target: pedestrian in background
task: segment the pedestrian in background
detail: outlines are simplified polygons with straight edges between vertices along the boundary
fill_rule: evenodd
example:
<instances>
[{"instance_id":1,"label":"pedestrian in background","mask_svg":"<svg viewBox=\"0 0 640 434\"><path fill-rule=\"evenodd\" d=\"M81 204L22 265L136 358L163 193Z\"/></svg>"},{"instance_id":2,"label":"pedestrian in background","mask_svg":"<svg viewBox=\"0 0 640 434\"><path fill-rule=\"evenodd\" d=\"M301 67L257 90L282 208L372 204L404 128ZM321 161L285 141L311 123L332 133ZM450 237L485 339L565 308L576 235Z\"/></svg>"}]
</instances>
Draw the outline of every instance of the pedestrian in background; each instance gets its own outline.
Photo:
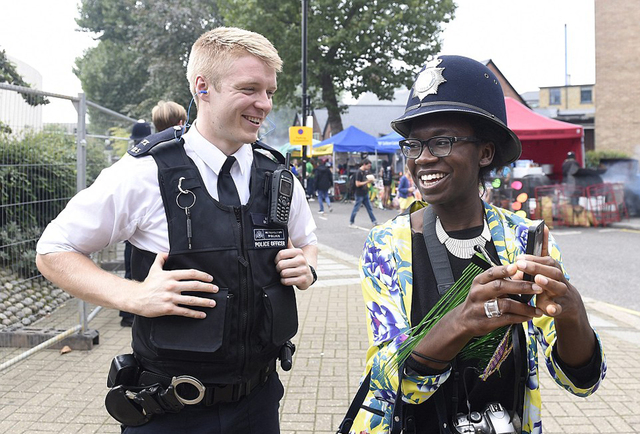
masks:
<instances>
[{"instance_id":1,"label":"pedestrian in background","mask_svg":"<svg viewBox=\"0 0 640 434\"><path fill-rule=\"evenodd\" d=\"M315 182L318 196L319 208L319 213L324 215L324 204L325 202L330 212L334 211L332 210L329 194L329 190L333 185L333 176L331 170L331 164L327 159L315 168Z\"/></svg>"},{"instance_id":2,"label":"pedestrian in background","mask_svg":"<svg viewBox=\"0 0 640 434\"><path fill-rule=\"evenodd\" d=\"M315 190L316 192L315 183L314 162L311 158L306 162L305 169L306 167L307 197L309 200L313 200L315 196Z\"/></svg>"},{"instance_id":3,"label":"pedestrian in background","mask_svg":"<svg viewBox=\"0 0 640 434\"><path fill-rule=\"evenodd\" d=\"M184 107L173 101L165 101L161 100L152 110L152 121L157 132L160 132L168 128L175 126L184 126L187 122L187 113Z\"/></svg>"},{"instance_id":4,"label":"pedestrian in background","mask_svg":"<svg viewBox=\"0 0 640 434\"><path fill-rule=\"evenodd\" d=\"M391 202L391 190L393 179L393 170L391 165L389 161L383 161L383 167L381 170L381 174L383 186L382 199L381 198L383 209L392 209Z\"/></svg>"},{"instance_id":5,"label":"pedestrian in background","mask_svg":"<svg viewBox=\"0 0 640 434\"><path fill-rule=\"evenodd\" d=\"M378 224L375 216L372 207L369 197L369 185L375 182L375 176L369 173L372 165L371 161L367 157L361 161L360 166L355 175L355 203L350 218L350 226L355 226L355 218L361 206L364 205L374 226Z\"/></svg>"},{"instance_id":6,"label":"pedestrian in background","mask_svg":"<svg viewBox=\"0 0 640 434\"><path fill-rule=\"evenodd\" d=\"M404 212L414 202L415 198L414 194L415 190L415 187L413 183L408 174L408 167L405 167L405 171L403 172L398 184L397 193L400 212Z\"/></svg>"}]
</instances>

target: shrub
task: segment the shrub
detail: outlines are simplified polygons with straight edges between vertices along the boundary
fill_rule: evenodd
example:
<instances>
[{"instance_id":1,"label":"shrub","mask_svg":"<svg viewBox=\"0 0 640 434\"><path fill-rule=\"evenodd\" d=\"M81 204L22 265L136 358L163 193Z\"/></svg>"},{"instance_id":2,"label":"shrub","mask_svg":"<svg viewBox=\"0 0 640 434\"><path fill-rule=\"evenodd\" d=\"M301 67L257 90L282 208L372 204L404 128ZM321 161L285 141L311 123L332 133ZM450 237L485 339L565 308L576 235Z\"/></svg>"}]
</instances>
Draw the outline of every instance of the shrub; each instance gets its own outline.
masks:
<instances>
[{"instance_id":1,"label":"shrub","mask_svg":"<svg viewBox=\"0 0 640 434\"><path fill-rule=\"evenodd\" d=\"M0 258L2 266L9 267L24 277L30 277L38 274L33 261L35 257L35 244L43 229L66 205L68 201L76 192L76 137L55 128L48 128L41 132L25 131L19 135L0 132ZM87 145L87 185L90 185L106 164L103 141L89 138Z\"/></svg>"},{"instance_id":2,"label":"shrub","mask_svg":"<svg viewBox=\"0 0 640 434\"><path fill-rule=\"evenodd\" d=\"M599 167L601 159L614 158L629 158L629 155L625 153L620 151L610 150L602 150L600 151L586 151L586 157L585 164L586 168L590 168L595 169Z\"/></svg>"}]
</instances>

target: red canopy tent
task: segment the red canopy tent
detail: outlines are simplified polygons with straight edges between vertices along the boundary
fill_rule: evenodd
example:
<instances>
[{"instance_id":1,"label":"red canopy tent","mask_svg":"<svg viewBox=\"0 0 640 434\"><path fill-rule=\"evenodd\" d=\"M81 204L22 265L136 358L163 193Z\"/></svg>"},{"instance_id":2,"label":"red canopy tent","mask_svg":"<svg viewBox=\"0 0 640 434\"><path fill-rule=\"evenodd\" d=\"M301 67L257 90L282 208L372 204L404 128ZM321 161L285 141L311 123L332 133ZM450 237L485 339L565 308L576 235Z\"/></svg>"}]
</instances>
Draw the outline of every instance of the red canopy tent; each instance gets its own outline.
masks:
<instances>
[{"instance_id":1,"label":"red canopy tent","mask_svg":"<svg viewBox=\"0 0 640 434\"><path fill-rule=\"evenodd\" d=\"M507 124L515 133L522 142L522 154L520 159L533 160L536 164L553 164L553 176L561 180L562 176L562 164L569 151L575 152L577 162L583 162L582 142L583 132L582 126L555 120L545 117L534 112L519 102L509 97L505 97L507 112Z\"/></svg>"}]
</instances>

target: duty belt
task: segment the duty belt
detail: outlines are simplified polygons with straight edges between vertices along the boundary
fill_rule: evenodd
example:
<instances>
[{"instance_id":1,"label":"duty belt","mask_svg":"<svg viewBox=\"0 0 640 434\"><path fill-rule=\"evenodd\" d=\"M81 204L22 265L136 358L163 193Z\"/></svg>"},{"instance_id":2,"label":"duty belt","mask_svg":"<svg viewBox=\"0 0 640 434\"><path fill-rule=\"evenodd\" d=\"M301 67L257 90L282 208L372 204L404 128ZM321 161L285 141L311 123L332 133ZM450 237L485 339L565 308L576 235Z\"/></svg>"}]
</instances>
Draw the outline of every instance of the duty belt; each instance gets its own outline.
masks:
<instances>
[{"instance_id":1,"label":"duty belt","mask_svg":"<svg viewBox=\"0 0 640 434\"><path fill-rule=\"evenodd\" d=\"M173 386L175 395L179 402L185 405L198 405L211 406L220 403L236 402L248 395L257 387L265 383L270 375L275 371L276 363L275 359L267 365L267 366L256 373L248 380L244 382L236 384L216 384L210 385L204 384L196 378L191 376L185 375L170 377L150 371L144 370L140 373L138 385L142 387L160 384L164 389Z\"/></svg>"}]
</instances>

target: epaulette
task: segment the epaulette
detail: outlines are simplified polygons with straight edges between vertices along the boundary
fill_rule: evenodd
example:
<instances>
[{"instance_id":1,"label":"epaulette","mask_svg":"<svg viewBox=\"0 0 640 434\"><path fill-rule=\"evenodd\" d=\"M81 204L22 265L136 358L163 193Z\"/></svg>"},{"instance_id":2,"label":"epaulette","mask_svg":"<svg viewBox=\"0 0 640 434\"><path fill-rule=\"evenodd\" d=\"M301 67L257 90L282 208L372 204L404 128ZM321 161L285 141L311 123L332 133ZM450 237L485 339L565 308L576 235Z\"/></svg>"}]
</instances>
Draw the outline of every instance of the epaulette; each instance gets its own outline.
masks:
<instances>
[{"instance_id":1,"label":"epaulette","mask_svg":"<svg viewBox=\"0 0 640 434\"><path fill-rule=\"evenodd\" d=\"M271 159L276 163L285 164L285 157L279 151L260 141L255 141L252 145L253 150L258 152L263 155Z\"/></svg>"},{"instance_id":2,"label":"epaulette","mask_svg":"<svg viewBox=\"0 0 640 434\"><path fill-rule=\"evenodd\" d=\"M175 126L146 137L128 151L129 154L134 157L139 157L147 154L152 148L161 143L173 141L179 143L182 139L181 137L183 128L179 126Z\"/></svg>"}]
</instances>

